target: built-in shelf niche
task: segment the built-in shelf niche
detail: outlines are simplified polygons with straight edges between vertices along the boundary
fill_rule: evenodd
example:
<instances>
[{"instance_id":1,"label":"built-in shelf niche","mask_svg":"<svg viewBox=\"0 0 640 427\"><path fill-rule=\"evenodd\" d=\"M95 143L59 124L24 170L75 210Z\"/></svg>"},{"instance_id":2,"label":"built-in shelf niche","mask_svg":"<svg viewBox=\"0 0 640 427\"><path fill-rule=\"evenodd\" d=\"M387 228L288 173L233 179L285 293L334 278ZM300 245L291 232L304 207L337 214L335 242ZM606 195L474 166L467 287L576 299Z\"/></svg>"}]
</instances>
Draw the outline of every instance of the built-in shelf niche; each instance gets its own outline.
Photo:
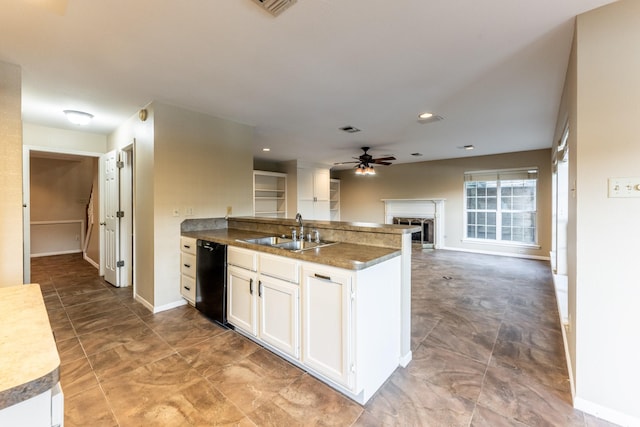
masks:
<instances>
[{"instance_id":1,"label":"built-in shelf niche","mask_svg":"<svg viewBox=\"0 0 640 427\"><path fill-rule=\"evenodd\" d=\"M254 171L254 216L260 217L287 218L287 175L282 173L263 171Z\"/></svg>"},{"instance_id":2,"label":"built-in shelf niche","mask_svg":"<svg viewBox=\"0 0 640 427\"><path fill-rule=\"evenodd\" d=\"M330 220L335 221L340 221L340 179L330 179Z\"/></svg>"}]
</instances>

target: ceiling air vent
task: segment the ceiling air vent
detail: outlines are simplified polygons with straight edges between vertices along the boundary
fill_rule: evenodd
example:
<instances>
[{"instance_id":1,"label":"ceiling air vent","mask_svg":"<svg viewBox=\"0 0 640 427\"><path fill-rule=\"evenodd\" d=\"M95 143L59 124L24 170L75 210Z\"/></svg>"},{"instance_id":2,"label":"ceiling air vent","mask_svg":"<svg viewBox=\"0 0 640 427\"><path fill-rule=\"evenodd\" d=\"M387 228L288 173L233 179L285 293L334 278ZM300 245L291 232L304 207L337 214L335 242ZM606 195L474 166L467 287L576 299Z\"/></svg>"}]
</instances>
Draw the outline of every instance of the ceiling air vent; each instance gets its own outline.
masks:
<instances>
[{"instance_id":1,"label":"ceiling air vent","mask_svg":"<svg viewBox=\"0 0 640 427\"><path fill-rule=\"evenodd\" d=\"M297 0L252 0L273 15L277 16L285 10L297 2Z\"/></svg>"}]
</instances>

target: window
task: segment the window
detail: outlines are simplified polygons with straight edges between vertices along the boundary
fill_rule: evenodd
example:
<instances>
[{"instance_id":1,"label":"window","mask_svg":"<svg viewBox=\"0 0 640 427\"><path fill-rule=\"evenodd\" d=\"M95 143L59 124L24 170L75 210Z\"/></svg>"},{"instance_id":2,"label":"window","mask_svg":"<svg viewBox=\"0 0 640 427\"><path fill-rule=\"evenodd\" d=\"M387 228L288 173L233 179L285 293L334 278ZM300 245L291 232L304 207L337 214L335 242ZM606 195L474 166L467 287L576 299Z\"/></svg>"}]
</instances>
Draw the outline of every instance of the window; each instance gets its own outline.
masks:
<instances>
[{"instance_id":1,"label":"window","mask_svg":"<svg viewBox=\"0 0 640 427\"><path fill-rule=\"evenodd\" d=\"M476 239L488 241L511 242L525 244L536 244L537 240L536 224L537 220L536 200L537 180L537 169L527 169L525 170L516 170L469 172L465 173L465 210L466 222L465 227L467 239Z\"/></svg>"}]
</instances>

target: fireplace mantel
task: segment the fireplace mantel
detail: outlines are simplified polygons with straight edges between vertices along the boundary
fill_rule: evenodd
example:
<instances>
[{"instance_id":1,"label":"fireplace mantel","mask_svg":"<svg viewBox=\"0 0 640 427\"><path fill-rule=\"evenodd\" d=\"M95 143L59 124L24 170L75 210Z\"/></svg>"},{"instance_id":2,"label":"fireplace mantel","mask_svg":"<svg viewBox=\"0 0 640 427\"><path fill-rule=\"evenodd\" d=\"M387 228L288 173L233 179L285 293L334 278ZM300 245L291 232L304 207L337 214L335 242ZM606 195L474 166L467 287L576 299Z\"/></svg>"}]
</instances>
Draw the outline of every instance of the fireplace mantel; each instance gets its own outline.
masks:
<instances>
[{"instance_id":1,"label":"fireplace mantel","mask_svg":"<svg viewBox=\"0 0 640 427\"><path fill-rule=\"evenodd\" d=\"M442 198L420 198L418 199L382 199L385 205L385 224L393 224L393 217L403 217L426 218L434 220L434 248L439 248L444 247L444 208L446 199Z\"/></svg>"}]
</instances>

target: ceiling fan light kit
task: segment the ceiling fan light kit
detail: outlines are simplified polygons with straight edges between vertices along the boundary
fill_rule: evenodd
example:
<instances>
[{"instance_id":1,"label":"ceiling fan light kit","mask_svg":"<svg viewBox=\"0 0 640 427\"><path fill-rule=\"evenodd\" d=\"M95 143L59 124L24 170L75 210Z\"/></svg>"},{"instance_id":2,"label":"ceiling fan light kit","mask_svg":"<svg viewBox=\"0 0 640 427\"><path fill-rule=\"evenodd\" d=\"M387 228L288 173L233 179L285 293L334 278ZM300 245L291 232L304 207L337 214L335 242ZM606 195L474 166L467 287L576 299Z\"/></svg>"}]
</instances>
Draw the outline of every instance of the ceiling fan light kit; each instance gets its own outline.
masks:
<instances>
[{"instance_id":1,"label":"ceiling fan light kit","mask_svg":"<svg viewBox=\"0 0 640 427\"><path fill-rule=\"evenodd\" d=\"M361 147L364 153L358 157L354 157L357 161L344 162L336 163L336 165L341 165L355 162L356 166L355 175L375 175L376 173L372 165L374 164L381 165L391 165L391 161L397 159L393 156L390 156L378 158L374 158L368 153L369 147Z\"/></svg>"}]
</instances>

